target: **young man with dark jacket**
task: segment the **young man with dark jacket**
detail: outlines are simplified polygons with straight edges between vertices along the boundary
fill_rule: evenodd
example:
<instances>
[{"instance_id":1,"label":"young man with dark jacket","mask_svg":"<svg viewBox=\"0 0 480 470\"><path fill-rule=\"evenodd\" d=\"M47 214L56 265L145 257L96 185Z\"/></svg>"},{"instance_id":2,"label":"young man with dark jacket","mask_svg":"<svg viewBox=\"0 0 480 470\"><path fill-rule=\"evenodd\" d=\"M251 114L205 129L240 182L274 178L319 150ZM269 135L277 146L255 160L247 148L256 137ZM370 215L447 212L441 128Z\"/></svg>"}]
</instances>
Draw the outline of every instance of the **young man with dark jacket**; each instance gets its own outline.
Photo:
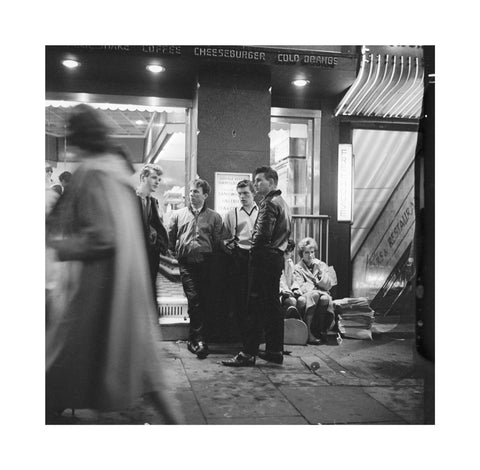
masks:
<instances>
[{"instance_id":1,"label":"young man with dark jacket","mask_svg":"<svg viewBox=\"0 0 480 470\"><path fill-rule=\"evenodd\" d=\"M222 362L225 366L236 367L254 366L257 354L261 359L279 364L283 363L284 314L279 300L279 282L284 263L283 255L288 243L291 231L291 218L290 209L281 195L281 191L277 190L278 174L273 168L264 166L256 169L254 173L254 186L257 194L263 196L254 228L250 258L250 282L246 332L242 351L233 358ZM265 352L258 352L263 328L265 332L266 348Z\"/></svg>"},{"instance_id":2,"label":"young man with dark jacket","mask_svg":"<svg viewBox=\"0 0 480 470\"><path fill-rule=\"evenodd\" d=\"M156 190L160 182L163 171L160 166L152 164L147 164L142 169L140 173L140 184L137 189L136 193L138 197L139 205L141 212L148 260L154 298L156 303L156 280L159 266L160 254L166 254L168 247L168 240L167 233L160 216L158 200L152 195Z\"/></svg>"},{"instance_id":3,"label":"young man with dark jacket","mask_svg":"<svg viewBox=\"0 0 480 470\"><path fill-rule=\"evenodd\" d=\"M188 312L190 321L189 330L188 350L201 359L205 358L209 352L206 340L206 322L208 295L211 288L210 283L211 265L213 252L219 248L223 235L221 215L211 209L207 208L205 202L210 192L210 186L207 181L198 178L190 183L189 194L189 205L172 213L168 229L170 249L178 259L182 284L188 303Z\"/></svg>"}]
</instances>

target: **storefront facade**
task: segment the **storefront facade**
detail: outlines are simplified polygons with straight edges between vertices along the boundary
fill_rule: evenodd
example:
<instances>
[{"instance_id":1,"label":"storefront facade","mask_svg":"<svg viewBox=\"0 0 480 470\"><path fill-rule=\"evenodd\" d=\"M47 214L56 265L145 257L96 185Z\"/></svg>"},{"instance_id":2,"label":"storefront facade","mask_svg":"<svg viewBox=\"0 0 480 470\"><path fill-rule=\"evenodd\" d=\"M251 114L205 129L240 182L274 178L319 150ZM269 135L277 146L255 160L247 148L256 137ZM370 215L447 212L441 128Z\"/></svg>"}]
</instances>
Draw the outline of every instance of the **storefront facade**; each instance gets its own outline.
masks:
<instances>
[{"instance_id":1,"label":"storefront facade","mask_svg":"<svg viewBox=\"0 0 480 470\"><path fill-rule=\"evenodd\" d=\"M273 165L280 174L280 186L297 216L325 216L312 225L297 229L298 233L313 234L321 243L321 256L335 267L338 276L337 297L349 297L351 288L350 233L351 220L338 220L338 145L351 138L341 133L340 121L335 115L336 107L357 76L360 58L359 49L353 46L319 46L290 48L270 47L212 46L48 46L46 50L46 87L47 119L54 106L62 107L64 101L100 104L130 105L131 110L157 113L137 136L122 137L135 155L133 160L137 166L155 160L164 167L170 198L163 200L166 210L177 207L181 199L181 192L192 177L198 175L212 183L212 194L207 200L209 207L225 209L225 196L219 190L223 175L249 174L260 165ZM47 160L68 163L68 144L58 131L49 133L47 124ZM67 68L61 63L69 58L81 64L75 68ZM156 74L146 70L149 65L162 66L164 71ZM173 153L167 146L176 142L176 154L165 159L165 155ZM292 83L301 79L308 83L299 88ZM175 177L169 183L169 173Z\"/></svg>"},{"instance_id":2,"label":"storefront facade","mask_svg":"<svg viewBox=\"0 0 480 470\"><path fill-rule=\"evenodd\" d=\"M336 270L338 283L334 293L335 297L366 296L369 300L388 299L387 290L395 297L398 291L388 286L408 287L404 267L412 255L418 197L419 180L416 165L421 146L417 136L422 117L423 93L428 74L422 46L257 46L48 46L46 50L46 160L58 171L76 169L65 134L64 121L70 106L83 101L100 109L112 125L115 138L128 149L137 171L147 162L159 163L165 171L158 195L166 222L171 211L185 204L185 189L196 174L210 182L213 191L206 203L223 215L236 201L235 182L250 175L257 166L272 165L279 174L279 185L295 215L294 239L312 235L319 243L319 256ZM225 332L225 298L220 296L212 307L218 331ZM218 284L225 280L221 261L218 266ZM375 310L386 313L392 304L386 305L375 304ZM415 307L410 299L406 309L413 314Z\"/></svg>"}]
</instances>

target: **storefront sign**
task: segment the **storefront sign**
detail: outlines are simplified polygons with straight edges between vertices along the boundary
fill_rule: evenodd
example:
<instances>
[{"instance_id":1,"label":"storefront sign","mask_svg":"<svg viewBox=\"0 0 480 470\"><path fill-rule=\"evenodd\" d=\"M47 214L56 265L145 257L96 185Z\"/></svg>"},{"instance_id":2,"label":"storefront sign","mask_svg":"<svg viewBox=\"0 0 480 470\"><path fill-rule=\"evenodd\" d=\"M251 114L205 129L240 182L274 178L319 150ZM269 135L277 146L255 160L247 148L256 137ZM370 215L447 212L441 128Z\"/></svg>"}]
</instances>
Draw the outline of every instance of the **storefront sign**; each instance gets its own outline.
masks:
<instances>
[{"instance_id":1,"label":"storefront sign","mask_svg":"<svg viewBox=\"0 0 480 470\"><path fill-rule=\"evenodd\" d=\"M392 266L391 258L396 254L402 251L398 249L402 243L405 247L405 239L410 243L415 221L415 209L413 189L412 189L396 214L377 247L372 254L367 257L367 266L370 268L375 267Z\"/></svg>"},{"instance_id":2,"label":"storefront sign","mask_svg":"<svg viewBox=\"0 0 480 470\"><path fill-rule=\"evenodd\" d=\"M352 211L353 201L353 159L352 144L339 144L338 157L338 190L337 213L337 220L351 222L353 217Z\"/></svg>"},{"instance_id":3,"label":"storefront sign","mask_svg":"<svg viewBox=\"0 0 480 470\"><path fill-rule=\"evenodd\" d=\"M278 53L276 59L276 63L281 64L298 64L311 65L331 67L335 67L338 63L338 57L326 55L310 54L306 54Z\"/></svg>"},{"instance_id":4,"label":"storefront sign","mask_svg":"<svg viewBox=\"0 0 480 470\"><path fill-rule=\"evenodd\" d=\"M171 45L167 46L155 45L132 46L124 45L116 46L74 46L86 50L116 53L138 54L161 57L173 57L211 59L216 59L222 61L252 63L259 63L281 65L299 65L316 66L329 68L333 68L340 64L341 59L350 61L352 59L346 54L331 52L316 52L292 51L284 52L272 49L262 49L254 47L242 46L179 46Z\"/></svg>"},{"instance_id":5,"label":"storefront sign","mask_svg":"<svg viewBox=\"0 0 480 470\"><path fill-rule=\"evenodd\" d=\"M251 180L253 174L249 173L241 173L219 172L215 172L215 211L219 213L223 217L230 210L240 205L240 203L236 187L237 183L242 180L245 179Z\"/></svg>"},{"instance_id":6,"label":"storefront sign","mask_svg":"<svg viewBox=\"0 0 480 470\"><path fill-rule=\"evenodd\" d=\"M194 47L193 51L193 55L199 57L210 57L232 59L245 59L258 62L265 62L266 56L266 52L247 50L243 50L232 48L203 47L202 47Z\"/></svg>"}]
</instances>

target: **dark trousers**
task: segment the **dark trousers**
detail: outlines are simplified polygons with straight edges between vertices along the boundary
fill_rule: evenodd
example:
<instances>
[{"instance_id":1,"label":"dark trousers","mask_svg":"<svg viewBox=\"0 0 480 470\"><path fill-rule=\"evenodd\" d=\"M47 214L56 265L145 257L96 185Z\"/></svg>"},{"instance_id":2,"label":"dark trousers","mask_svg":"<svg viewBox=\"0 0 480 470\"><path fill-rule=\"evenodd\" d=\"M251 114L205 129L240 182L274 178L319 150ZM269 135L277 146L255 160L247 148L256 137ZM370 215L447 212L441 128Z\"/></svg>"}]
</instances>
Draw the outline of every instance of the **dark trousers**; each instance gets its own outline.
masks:
<instances>
[{"instance_id":1,"label":"dark trousers","mask_svg":"<svg viewBox=\"0 0 480 470\"><path fill-rule=\"evenodd\" d=\"M272 352L282 352L284 337L284 315L279 296L279 282L284 263L283 253L268 254L265 258L252 263L250 268L249 291L248 308L246 322L246 334L244 342L244 352L253 355L257 355L263 330L265 334L266 350Z\"/></svg>"},{"instance_id":2,"label":"dark trousers","mask_svg":"<svg viewBox=\"0 0 480 470\"><path fill-rule=\"evenodd\" d=\"M241 334L242 341L246 340L245 339L247 314L248 294L249 268L249 250L245 250L237 248L232 256L232 273L231 278L232 284L231 289L233 303L234 301L233 309L235 313L237 324Z\"/></svg>"},{"instance_id":3,"label":"dark trousers","mask_svg":"<svg viewBox=\"0 0 480 470\"><path fill-rule=\"evenodd\" d=\"M149 265L149 270L151 279L154 302L155 306L157 301L156 285L156 281L158 273L159 267L160 251L151 247L147 247L147 254Z\"/></svg>"},{"instance_id":4,"label":"dark trousers","mask_svg":"<svg viewBox=\"0 0 480 470\"><path fill-rule=\"evenodd\" d=\"M192 341L205 341L206 337L206 322L208 295L210 287L210 274L211 260L206 260L199 263L190 263L179 260L180 275L184 291L188 304L188 312L190 321L189 332L189 339Z\"/></svg>"}]
</instances>

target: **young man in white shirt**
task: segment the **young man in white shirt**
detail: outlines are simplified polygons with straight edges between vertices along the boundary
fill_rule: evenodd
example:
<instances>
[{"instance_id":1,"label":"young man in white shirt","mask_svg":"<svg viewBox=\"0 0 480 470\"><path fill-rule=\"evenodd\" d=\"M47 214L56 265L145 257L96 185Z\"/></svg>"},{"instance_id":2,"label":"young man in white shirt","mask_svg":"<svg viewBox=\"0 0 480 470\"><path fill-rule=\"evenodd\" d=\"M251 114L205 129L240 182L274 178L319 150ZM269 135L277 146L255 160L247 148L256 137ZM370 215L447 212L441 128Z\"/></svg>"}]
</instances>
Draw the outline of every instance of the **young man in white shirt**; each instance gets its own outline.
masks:
<instances>
[{"instance_id":1,"label":"young man in white shirt","mask_svg":"<svg viewBox=\"0 0 480 470\"><path fill-rule=\"evenodd\" d=\"M228 238L225 242L230 248L232 257L233 271L232 277L233 289L233 294L235 305L235 312L242 339L244 339L244 334L245 328L244 321L246 316L249 266L249 254L251 247L251 240L255 223L258 213L258 207L254 200L254 189L253 182L245 179L240 181L237 185L236 189L240 200L240 206L229 211L224 218L224 231L228 234Z\"/></svg>"}]
</instances>

